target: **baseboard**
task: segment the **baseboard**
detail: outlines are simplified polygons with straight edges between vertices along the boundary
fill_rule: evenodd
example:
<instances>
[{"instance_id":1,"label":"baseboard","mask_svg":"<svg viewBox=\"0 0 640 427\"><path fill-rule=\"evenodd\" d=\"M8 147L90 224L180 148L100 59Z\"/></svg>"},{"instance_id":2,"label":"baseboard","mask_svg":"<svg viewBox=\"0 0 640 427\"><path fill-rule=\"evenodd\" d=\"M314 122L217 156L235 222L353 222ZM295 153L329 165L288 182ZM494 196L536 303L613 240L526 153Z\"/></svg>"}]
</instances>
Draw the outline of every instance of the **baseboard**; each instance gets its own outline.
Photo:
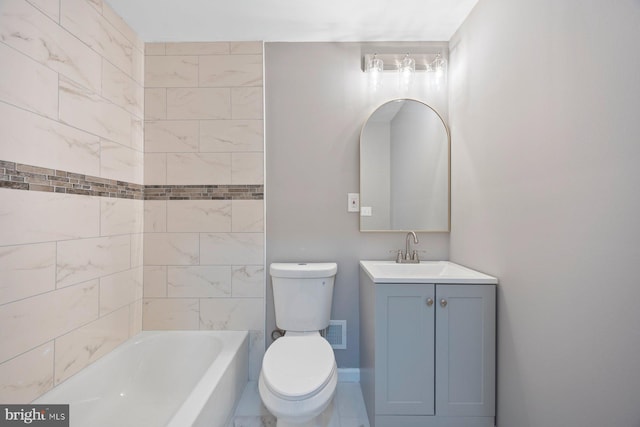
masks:
<instances>
[{"instance_id":1,"label":"baseboard","mask_svg":"<svg viewBox=\"0 0 640 427\"><path fill-rule=\"evenodd\" d=\"M338 368L338 382L360 382L360 368Z\"/></svg>"}]
</instances>

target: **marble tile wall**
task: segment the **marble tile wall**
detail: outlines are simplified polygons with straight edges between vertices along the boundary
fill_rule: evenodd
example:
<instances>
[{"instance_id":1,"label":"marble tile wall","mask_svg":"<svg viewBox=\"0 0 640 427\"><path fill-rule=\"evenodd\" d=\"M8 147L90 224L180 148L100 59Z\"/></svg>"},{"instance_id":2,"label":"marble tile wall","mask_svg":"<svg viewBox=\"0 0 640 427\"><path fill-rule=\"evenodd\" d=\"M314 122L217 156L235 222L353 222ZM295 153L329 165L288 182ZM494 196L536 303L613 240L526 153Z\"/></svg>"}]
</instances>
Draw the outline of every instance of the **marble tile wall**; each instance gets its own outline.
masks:
<instances>
[{"instance_id":1,"label":"marble tile wall","mask_svg":"<svg viewBox=\"0 0 640 427\"><path fill-rule=\"evenodd\" d=\"M250 330L251 378L257 379L264 348L265 303L263 168L264 161L263 110L263 47L261 42L149 43L145 45L145 139L144 282L143 329L195 329Z\"/></svg>"},{"instance_id":2,"label":"marble tile wall","mask_svg":"<svg viewBox=\"0 0 640 427\"><path fill-rule=\"evenodd\" d=\"M0 403L27 403L102 356L142 329L143 257L143 201L144 45L103 0L2 0L0 13L0 207ZM121 195L116 193L128 187L135 187L133 193ZM62 192L76 184L78 191ZM61 184L63 178L79 181Z\"/></svg>"}]
</instances>

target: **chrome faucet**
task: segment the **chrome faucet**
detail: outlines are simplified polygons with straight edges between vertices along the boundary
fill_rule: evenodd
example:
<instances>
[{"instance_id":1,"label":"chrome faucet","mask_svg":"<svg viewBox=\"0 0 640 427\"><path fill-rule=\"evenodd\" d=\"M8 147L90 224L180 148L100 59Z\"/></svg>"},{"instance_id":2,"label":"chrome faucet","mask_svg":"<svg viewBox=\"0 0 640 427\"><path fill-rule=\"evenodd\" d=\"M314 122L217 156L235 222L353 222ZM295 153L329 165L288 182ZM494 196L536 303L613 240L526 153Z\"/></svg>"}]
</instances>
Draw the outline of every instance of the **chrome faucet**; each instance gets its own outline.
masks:
<instances>
[{"instance_id":1,"label":"chrome faucet","mask_svg":"<svg viewBox=\"0 0 640 427\"><path fill-rule=\"evenodd\" d=\"M411 254L410 247L411 242L410 241L410 237L413 237L414 245L419 243L416 233L412 231L407 233L406 240L406 244L405 251L404 255L401 250L399 250L396 259L396 263L420 263L419 259L418 254L416 250L413 251L413 254Z\"/></svg>"}]
</instances>

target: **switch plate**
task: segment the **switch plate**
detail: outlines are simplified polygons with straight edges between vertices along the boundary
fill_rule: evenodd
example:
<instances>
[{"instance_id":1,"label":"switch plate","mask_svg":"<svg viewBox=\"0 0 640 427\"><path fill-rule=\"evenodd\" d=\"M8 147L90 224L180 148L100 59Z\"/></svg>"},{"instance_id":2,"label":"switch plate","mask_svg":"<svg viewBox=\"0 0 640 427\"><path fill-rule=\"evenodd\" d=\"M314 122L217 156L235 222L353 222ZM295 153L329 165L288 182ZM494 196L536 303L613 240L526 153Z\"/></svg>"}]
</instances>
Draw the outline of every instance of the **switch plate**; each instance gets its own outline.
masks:
<instances>
[{"instance_id":1,"label":"switch plate","mask_svg":"<svg viewBox=\"0 0 640 427\"><path fill-rule=\"evenodd\" d=\"M359 212L360 208L359 193L348 193L348 212Z\"/></svg>"},{"instance_id":2,"label":"switch plate","mask_svg":"<svg viewBox=\"0 0 640 427\"><path fill-rule=\"evenodd\" d=\"M372 207L365 207L363 206L361 210L361 216L365 217L368 216L372 216Z\"/></svg>"}]
</instances>

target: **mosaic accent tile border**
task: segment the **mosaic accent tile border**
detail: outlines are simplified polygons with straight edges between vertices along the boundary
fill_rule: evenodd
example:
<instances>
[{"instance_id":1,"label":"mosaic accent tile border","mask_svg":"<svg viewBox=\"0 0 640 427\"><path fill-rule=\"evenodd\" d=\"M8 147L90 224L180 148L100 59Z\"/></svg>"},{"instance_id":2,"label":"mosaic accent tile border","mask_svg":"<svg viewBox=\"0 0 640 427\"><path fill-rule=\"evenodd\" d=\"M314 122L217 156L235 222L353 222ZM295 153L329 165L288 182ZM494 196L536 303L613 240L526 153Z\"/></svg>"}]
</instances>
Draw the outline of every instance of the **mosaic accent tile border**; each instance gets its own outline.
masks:
<instances>
[{"instance_id":1,"label":"mosaic accent tile border","mask_svg":"<svg viewBox=\"0 0 640 427\"><path fill-rule=\"evenodd\" d=\"M264 195L264 190L263 185L147 185L145 188L145 200L262 200Z\"/></svg>"},{"instance_id":2,"label":"mosaic accent tile border","mask_svg":"<svg viewBox=\"0 0 640 427\"><path fill-rule=\"evenodd\" d=\"M51 192L106 197L136 199L142 200L144 196L144 185L108 179L59 170L52 169L12 162L0 161L0 188L7 188L34 191Z\"/></svg>"},{"instance_id":3,"label":"mosaic accent tile border","mask_svg":"<svg viewBox=\"0 0 640 427\"><path fill-rule=\"evenodd\" d=\"M47 168L0 160L0 188L34 191L51 192L82 195L143 200L262 200L264 196L264 185L143 185Z\"/></svg>"}]
</instances>

